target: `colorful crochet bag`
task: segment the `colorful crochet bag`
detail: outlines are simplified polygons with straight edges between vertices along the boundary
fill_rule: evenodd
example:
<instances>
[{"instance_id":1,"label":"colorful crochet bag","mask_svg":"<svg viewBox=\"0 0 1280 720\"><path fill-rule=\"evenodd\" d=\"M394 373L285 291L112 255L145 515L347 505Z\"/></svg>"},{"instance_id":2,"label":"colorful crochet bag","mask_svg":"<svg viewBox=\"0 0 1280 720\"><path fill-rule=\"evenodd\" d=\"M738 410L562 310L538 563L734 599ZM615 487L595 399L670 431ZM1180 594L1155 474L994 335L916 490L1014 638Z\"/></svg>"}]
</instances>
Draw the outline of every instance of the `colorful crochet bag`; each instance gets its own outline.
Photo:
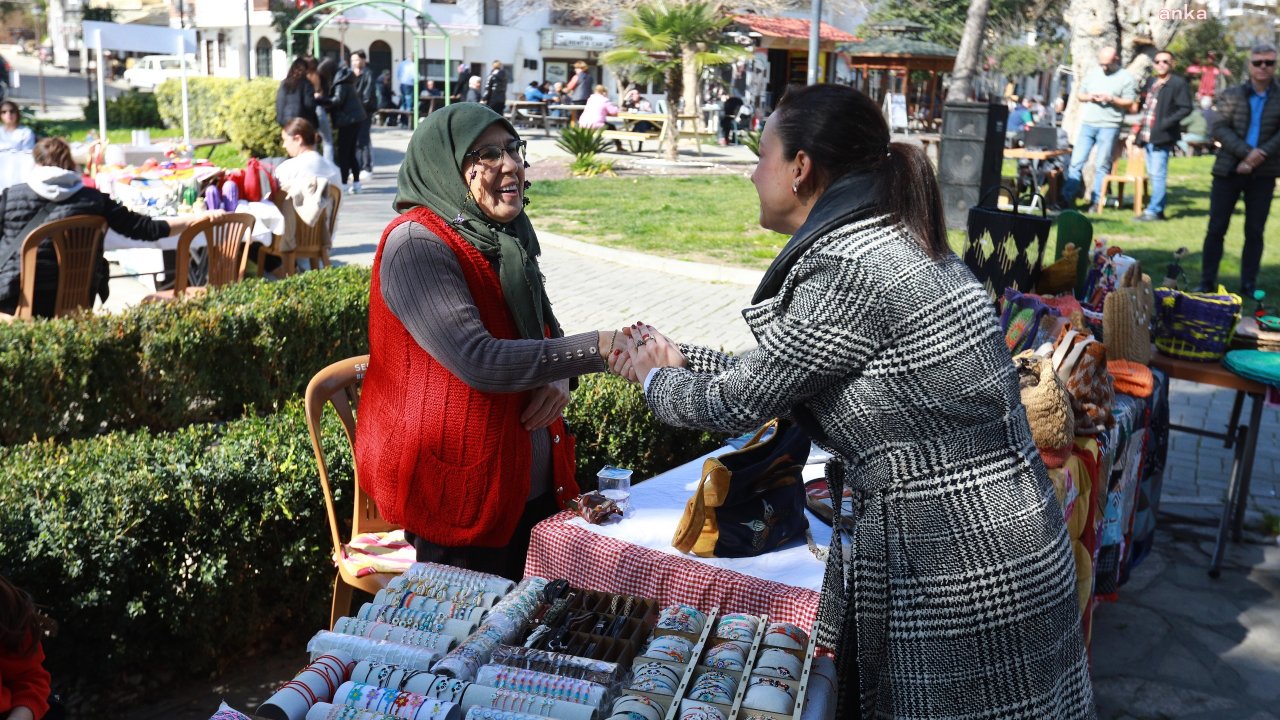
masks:
<instances>
[{"instance_id":1,"label":"colorful crochet bag","mask_svg":"<svg viewBox=\"0 0 1280 720\"><path fill-rule=\"evenodd\" d=\"M1220 361L1229 348L1243 305L1241 297L1219 286L1217 293L1191 293L1169 288L1157 288L1154 292L1156 299L1156 320L1154 328L1155 345L1162 354L1181 359L1204 362Z\"/></svg>"},{"instance_id":2,"label":"colorful crochet bag","mask_svg":"<svg viewBox=\"0 0 1280 720\"><path fill-rule=\"evenodd\" d=\"M1114 425L1114 381L1107 369L1105 346L1090 335L1066 326L1053 349L1052 360L1054 369L1072 399L1072 409L1076 424L1076 435L1086 435L1098 433Z\"/></svg>"},{"instance_id":3,"label":"colorful crochet bag","mask_svg":"<svg viewBox=\"0 0 1280 720\"><path fill-rule=\"evenodd\" d=\"M1001 316L1001 324L1005 334L1006 343L1011 353L1016 354L1036 347L1036 339L1043 319L1048 315L1056 316L1057 312L1035 295L1022 293L1012 288L1006 288L1001 301L1003 308Z\"/></svg>"},{"instance_id":4,"label":"colorful crochet bag","mask_svg":"<svg viewBox=\"0 0 1280 720\"><path fill-rule=\"evenodd\" d=\"M1060 467L1069 454L1068 450L1073 442L1075 434L1075 421L1070 397L1055 373L1050 359L1030 351L1019 354L1012 359L1018 372L1020 396L1026 411L1033 439L1048 467Z\"/></svg>"},{"instance_id":5,"label":"colorful crochet bag","mask_svg":"<svg viewBox=\"0 0 1280 720\"><path fill-rule=\"evenodd\" d=\"M1034 287L1040 274L1052 223L1041 206L1041 215L1017 212L1018 201L1006 187L989 191L978 205L970 207L967 220L967 240L963 254L963 261L987 290L991 300L996 303L1006 287L1028 292ZM1010 194L1014 210L1008 211L986 206L992 194L1001 191Z\"/></svg>"}]
</instances>

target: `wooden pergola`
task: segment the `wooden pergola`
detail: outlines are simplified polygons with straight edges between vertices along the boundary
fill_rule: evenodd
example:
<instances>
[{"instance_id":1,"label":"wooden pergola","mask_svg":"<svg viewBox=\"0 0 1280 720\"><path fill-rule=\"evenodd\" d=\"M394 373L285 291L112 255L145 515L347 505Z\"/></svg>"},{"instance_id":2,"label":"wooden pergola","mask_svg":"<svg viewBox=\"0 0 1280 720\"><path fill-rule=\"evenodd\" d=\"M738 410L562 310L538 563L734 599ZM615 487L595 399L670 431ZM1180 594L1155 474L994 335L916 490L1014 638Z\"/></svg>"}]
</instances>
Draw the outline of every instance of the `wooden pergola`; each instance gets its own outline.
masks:
<instances>
[{"instance_id":1,"label":"wooden pergola","mask_svg":"<svg viewBox=\"0 0 1280 720\"><path fill-rule=\"evenodd\" d=\"M839 47L849 68L859 74L853 85L880 103L888 91L900 93L907 97L909 115L914 119L921 105L925 107L924 119L932 123L940 117L941 107L938 78L953 71L957 50L921 39L920 34L928 28L924 25L903 21L894 21L871 26L878 36L862 41L843 44ZM912 97L911 72L929 72L929 80L922 86L918 84ZM877 75L882 79L873 86L872 75Z\"/></svg>"}]
</instances>

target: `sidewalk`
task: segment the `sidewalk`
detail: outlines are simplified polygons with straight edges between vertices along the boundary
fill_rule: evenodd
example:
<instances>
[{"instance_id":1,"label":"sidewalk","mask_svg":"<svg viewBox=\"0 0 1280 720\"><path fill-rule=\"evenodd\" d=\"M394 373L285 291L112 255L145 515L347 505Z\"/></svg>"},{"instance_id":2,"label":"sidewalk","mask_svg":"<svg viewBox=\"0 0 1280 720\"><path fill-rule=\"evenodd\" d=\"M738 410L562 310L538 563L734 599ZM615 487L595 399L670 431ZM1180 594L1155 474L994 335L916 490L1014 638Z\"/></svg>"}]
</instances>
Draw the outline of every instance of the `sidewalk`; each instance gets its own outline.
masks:
<instances>
[{"instance_id":1,"label":"sidewalk","mask_svg":"<svg viewBox=\"0 0 1280 720\"><path fill-rule=\"evenodd\" d=\"M1230 454L1217 443L1174 432L1165 476L1161 521L1153 552L1119 591L1119 602L1099 605L1094 612L1093 673L1100 717L1133 720L1149 718L1279 720L1280 682L1280 549L1272 538L1246 532L1246 542L1229 547L1220 580L1209 580L1206 570L1230 464ZM679 339L741 352L754 344L739 311L748 303L760 273L663 259L605 248L543 232L541 265L559 318L569 332L615 327L642 319ZM301 647L250 660L218 683L174 689L169 698L127 715L138 720L204 720L216 710L220 697L249 712L307 662ZM385 224L393 218L394 176L410 137L406 130L376 128L374 133L376 172L361 195L345 197L332 257L340 263L369 265ZM1280 413L1269 408L1264 415L1249 506L1249 522L1257 524L1263 511L1280 515ZM1207 427L1223 426L1231 406L1232 394L1176 380L1170 390L1172 422ZM745 148L707 148L703 163L733 164L747 172L753 159ZM565 155L535 131L528 138L531 164ZM536 181L530 196L538 202Z\"/></svg>"}]
</instances>

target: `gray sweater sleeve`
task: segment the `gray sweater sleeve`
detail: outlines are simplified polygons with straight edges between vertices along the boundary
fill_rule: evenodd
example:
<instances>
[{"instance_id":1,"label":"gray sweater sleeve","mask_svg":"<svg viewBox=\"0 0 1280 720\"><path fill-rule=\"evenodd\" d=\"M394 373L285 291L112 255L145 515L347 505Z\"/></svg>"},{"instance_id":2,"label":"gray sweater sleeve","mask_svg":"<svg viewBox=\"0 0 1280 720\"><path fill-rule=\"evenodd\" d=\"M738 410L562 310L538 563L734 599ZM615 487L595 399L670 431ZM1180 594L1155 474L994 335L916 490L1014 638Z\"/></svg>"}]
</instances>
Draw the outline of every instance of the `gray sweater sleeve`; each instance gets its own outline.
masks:
<instances>
[{"instance_id":1,"label":"gray sweater sleeve","mask_svg":"<svg viewBox=\"0 0 1280 720\"><path fill-rule=\"evenodd\" d=\"M392 231L383 250L380 275L382 298L420 346L457 377L477 390L488 392L519 392L583 374L605 371L606 367L598 352L596 331L542 340L510 340L494 338L484 327L455 253L423 225L406 221Z\"/></svg>"}]
</instances>

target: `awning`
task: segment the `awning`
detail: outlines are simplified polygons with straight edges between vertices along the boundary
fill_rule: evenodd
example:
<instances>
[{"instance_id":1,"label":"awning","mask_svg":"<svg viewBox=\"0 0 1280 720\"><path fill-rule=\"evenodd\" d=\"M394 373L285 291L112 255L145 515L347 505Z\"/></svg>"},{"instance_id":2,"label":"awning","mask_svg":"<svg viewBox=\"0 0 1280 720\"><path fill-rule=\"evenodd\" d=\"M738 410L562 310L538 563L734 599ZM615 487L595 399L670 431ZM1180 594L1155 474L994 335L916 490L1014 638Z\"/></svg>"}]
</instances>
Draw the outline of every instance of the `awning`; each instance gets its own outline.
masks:
<instances>
[{"instance_id":1,"label":"awning","mask_svg":"<svg viewBox=\"0 0 1280 720\"><path fill-rule=\"evenodd\" d=\"M748 27L764 36L792 39L808 40L810 33L810 20L802 19L756 15L739 15L734 17L734 22ZM819 30L820 42L852 42L859 41L857 37L832 26L822 21Z\"/></svg>"}]
</instances>

